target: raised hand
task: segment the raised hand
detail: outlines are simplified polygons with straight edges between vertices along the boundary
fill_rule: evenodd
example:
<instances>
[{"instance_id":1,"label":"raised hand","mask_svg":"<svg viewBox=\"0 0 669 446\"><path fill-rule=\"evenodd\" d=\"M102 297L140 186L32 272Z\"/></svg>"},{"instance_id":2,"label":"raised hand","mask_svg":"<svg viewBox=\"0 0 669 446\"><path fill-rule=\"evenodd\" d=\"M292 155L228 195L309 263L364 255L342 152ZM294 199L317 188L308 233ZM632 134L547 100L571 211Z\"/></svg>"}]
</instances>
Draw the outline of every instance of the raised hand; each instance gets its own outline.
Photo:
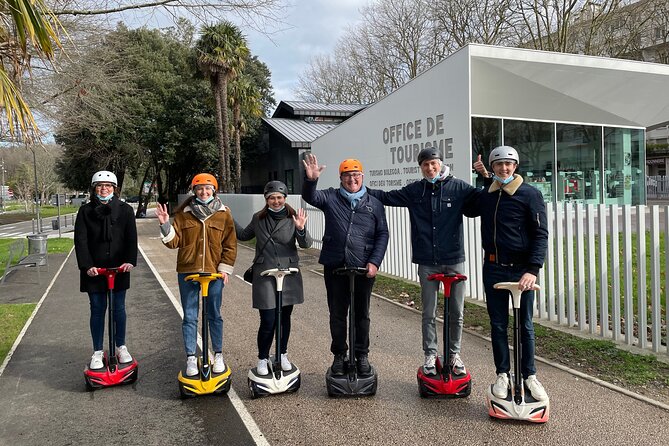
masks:
<instances>
[{"instance_id":1,"label":"raised hand","mask_svg":"<svg viewBox=\"0 0 669 446\"><path fill-rule=\"evenodd\" d=\"M301 208L297 209L297 214L292 217L295 224L296 229L300 231L304 229L306 223L307 217L305 209Z\"/></svg>"},{"instance_id":2,"label":"raised hand","mask_svg":"<svg viewBox=\"0 0 669 446\"><path fill-rule=\"evenodd\" d=\"M487 168L486 170L484 163L483 165L481 154L479 154L476 161L474 162L473 167L478 173L485 177L489 176L488 175Z\"/></svg>"},{"instance_id":3,"label":"raised hand","mask_svg":"<svg viewBox=\"0 0 669 446\"><path fill-rule=\"evenodd\" d=\"M167 204L162 204L158 203L155 210L155 213L161 225L169 221L169 215L167 207Z\"/></svg>"},{"instance_id":4,"label":"raised hand","mask_svg":"<svg viewBox=\"0 0 669 446\"><path fill-rule=\"evenodd\" d=\"M310 153L305 156L303 163L305 168L305 172L306 176L309 180L315 180L319 178L321 172L325 169L326 165L318 165L318 162L316 156Z\"/></svg>"}]
</instances>

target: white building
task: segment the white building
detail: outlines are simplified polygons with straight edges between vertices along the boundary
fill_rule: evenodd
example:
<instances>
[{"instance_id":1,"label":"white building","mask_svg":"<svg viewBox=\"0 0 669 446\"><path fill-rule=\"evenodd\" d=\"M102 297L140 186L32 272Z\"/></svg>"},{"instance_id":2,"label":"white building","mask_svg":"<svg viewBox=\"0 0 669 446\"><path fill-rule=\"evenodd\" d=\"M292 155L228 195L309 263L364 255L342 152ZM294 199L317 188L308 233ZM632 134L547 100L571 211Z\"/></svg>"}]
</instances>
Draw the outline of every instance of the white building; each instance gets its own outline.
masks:
<instances>
[{"instance_id":1,"label":"white building","mask_svg":"<svg viewBox=\"0 0 669 446\"><path fill-rule=\"evenodd\" d=\"M669 65L522 49L469 44L383 99L365 109L314 141L312 147L320 162L329 166L323 173L319 187L338 185L338 165L344 158L359 158L363 164L367 186L388 190L398 188L421 177L416 160L417 153L424 147L438 146L457 177L473 180L471 165L479 153L486 159L491 149L500 144L512 145L519 151L521 159L519 170L526 180L542 191L547 201L572 200L589 203L645 204L645 128L669 124Z\"/></svg>"}]
</instances>

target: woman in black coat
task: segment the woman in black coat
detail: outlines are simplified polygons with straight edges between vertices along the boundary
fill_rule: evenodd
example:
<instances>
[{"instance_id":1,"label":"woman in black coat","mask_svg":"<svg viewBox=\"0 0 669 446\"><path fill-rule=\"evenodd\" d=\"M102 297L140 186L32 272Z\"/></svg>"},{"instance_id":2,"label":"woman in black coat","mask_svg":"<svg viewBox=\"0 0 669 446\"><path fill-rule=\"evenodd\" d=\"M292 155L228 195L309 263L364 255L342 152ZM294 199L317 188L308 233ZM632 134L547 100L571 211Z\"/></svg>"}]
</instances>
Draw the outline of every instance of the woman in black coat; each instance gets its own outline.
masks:
<instances>
[{"instance_id":1,"label":"woman in black coat","mask_svg":"<svg viewBox=\"0 0 669 446\"><path fill-rule=\"evenodd\" d=\"M253 278L252 291L253 307L260 311L260 325L257 338L258 346L258 375L268 375L268 360L275 329L276 285L274 277L259 275L266 270L276 268L297 268L299 260L296 245L296 240L300 247L307 248L311 246L312 240L305 228L306 214L302 208L296 211L286 203L287 188L283 182L271 181L264 187L265 207L254 215L248 226L243 229L236 223L237 239L244 241L256 238L256 251L253 266ZM302 303L304 299L301 272L284 277L282 297L283 301L281 322L282 340L280 347L281 353L281 366L284 371L292 370L292 366L287 356L287 344L289 338L293 305Z\"/></svg>"},{"instance_id":2,"label":"woman in black coat","mask_svg":"<svg viewBox=\"0 0 669 446\"><path fill-rule=\"evenodd\" d=\"M118 268L121 273L128 273L137 263L137 233L134 212L131 206L121 201L115 194L117 183L116 175L108 171L99 171L93 175L91 183L91 201L78 210L74 231L74 241L77 260L80 273L80 291L88 293L91 311L90 326L94 350L89 367L93 369L103 368L103 342L107 302L106 298L107 286L106 277L98 273L98 268ZM116 354L121 363L131 362L132 358L125 344L126 321L125 302L126 291L130 286L129 274L118 274L115 279L113 296L114 300L114 311Z\"/></svg>"}]
</instances>

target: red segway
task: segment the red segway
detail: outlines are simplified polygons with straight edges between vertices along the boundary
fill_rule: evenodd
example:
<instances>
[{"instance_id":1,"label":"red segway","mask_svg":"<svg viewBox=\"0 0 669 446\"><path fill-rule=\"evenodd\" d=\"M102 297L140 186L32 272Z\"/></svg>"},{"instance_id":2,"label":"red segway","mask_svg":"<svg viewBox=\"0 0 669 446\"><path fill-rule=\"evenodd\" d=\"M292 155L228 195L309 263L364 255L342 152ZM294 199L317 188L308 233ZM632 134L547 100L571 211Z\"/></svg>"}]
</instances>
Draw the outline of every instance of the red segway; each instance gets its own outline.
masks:
<instances>
[{"instance_id":1,"label":"red segway","mask_svg":"<svg viewBox=\"0 0 669 446\"><path fill-rule=\"evenodd\" d=\"M86 383L86 388L90 391L102 388L123 384L134 383L138 377L138 362L134 359L130 362L121 364L116 356L114 312L112 295L114 288L114 280L119 268L97 268L98 274L106 276L107 282L107 291L106 295L108 312L108 340L109 338L108 352L105 352L103 360L103 367L99 369L90 369L88 364L84 371L84 375Z\"/></svg>"},{"instance_id":2,"label":"red segway","mask_svg":"<svg viewBox=\"0 0 669 446\"><path fill-rule=\"evenodd\" d=\"M449 300L451 292L451 284L468 279L465 275L451 273L449 274L433 274L427 277L428 280L438 280L442 282L444 287L444 315L443 330L444 344L443 357L437 356L436 366L437 374L433 376L424 374L423 367L419 367L417 374L417 379L420 396L426 398L459 398L469 396L471 391L471 377L468 371L464 374L460 375L453 374L449 363L449 346L450 342L449 329L450 325L449 316Z\"/></svg>"}]
</instances>

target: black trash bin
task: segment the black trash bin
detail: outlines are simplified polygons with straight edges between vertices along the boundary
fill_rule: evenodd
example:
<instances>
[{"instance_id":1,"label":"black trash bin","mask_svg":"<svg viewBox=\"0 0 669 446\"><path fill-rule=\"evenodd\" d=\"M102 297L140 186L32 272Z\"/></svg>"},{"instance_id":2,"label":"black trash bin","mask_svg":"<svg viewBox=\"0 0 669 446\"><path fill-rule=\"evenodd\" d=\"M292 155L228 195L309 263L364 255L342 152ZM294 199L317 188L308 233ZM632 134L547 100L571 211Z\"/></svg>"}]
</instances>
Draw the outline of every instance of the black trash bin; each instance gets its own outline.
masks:
<instances>
[{"instance_id":1,"label":"black trash bin","mask_svg":"<svg viewBox=\"0 0 669 446\"><path fill-rule=\"evenodd\" d=\"M53 219L51 223L52 223L52 229L54 230L58 230L59 228L59 220L57 219Z\"/></svg>"}]
</instances>

